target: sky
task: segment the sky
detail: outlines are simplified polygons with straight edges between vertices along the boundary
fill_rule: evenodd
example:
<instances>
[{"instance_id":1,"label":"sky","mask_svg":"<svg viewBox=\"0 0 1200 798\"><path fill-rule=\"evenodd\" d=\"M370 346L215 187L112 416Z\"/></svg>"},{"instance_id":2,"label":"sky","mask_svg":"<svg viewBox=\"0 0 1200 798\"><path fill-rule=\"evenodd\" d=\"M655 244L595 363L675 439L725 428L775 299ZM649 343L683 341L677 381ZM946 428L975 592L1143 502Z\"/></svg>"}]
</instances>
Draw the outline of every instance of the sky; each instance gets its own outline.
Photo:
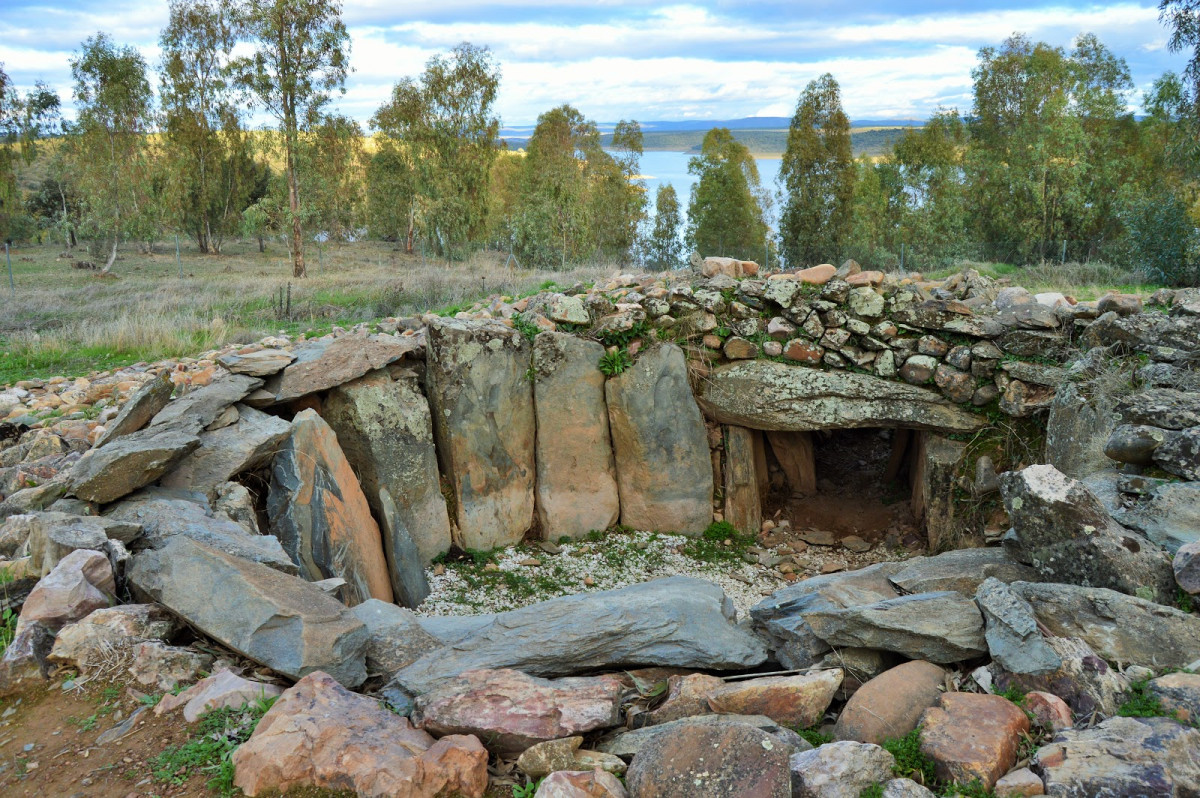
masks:
<instances>
[{"instance_id":1,"label":"sky","mask_svg":"<svg viewBox=\"0 0 1200 798\"><path fill-rule=\"evenodd\" d=\"M970 110L971 73L980 47L998 45L1014 31L1068 49L1078 33L1092 32L1128 63L1137 89L1130 99L1131 110L1139 110L1141 94L1165 70L1181 71L1187 57L1166 51L1167 31L1158 21L1157 2L1030 2L1026 0L858 0L851 4L808 0L750 0L663 4L630 0L487 0L440 0L435 3L398 3L393 0L346 0L342 12L351 37L351 74L336 107L365 123L403 76L419 75L429 57L464 41L490 46L503 70L497 108L504 125L530 125L546 110L567 102L598 122L790 116L806 83L825 72L832 73L842 86L844 107L851 119L924 119L939 106ZM18 86L27 89L39 78L61 93L70 117L70 59L85 38L102 29L119 42L137 46L153 69L159 61L158 35L168 17L166 0L0 0L0 63Z\"/></svg>"}]
</instances>

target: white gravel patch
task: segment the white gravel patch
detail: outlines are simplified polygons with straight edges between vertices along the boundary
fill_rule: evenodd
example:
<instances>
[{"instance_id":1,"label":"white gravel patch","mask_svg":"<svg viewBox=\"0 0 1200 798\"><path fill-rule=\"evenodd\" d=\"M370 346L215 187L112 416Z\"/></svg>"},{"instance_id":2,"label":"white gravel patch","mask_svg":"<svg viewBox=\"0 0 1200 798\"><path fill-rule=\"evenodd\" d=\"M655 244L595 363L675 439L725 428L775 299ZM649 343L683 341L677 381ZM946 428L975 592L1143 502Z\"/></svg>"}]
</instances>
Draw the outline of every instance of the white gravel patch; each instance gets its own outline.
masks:
<instances>
[{"instance_id":1,"label":"white gravel patch","mask_svg":"<svg viewBox=\"0 0 1200 798\"><path fill-rule=\"evenodd\" d=\"M610 533L598 541L582 541L560 544L558 554L547 553L528 543L493 552L491 571L485 572L475 563L455 563L432 567L426 571L432 594L414 611L425 616L467 615L501 612L563 595L603 591L674 575L686 575L708 580L720 586L735 604L740 618L767 595L789 584L777 567L780 561L791 563L800 578L815 575L829 562L839 562L851 569L882 560L904 558L879 552L856 555L840 549L812 547L803 555L779 556L779 548L755 547L756 556L765 563L699 561L679 551L691 540L681 535L643 532Z\"/></svg>"}]
</instances>

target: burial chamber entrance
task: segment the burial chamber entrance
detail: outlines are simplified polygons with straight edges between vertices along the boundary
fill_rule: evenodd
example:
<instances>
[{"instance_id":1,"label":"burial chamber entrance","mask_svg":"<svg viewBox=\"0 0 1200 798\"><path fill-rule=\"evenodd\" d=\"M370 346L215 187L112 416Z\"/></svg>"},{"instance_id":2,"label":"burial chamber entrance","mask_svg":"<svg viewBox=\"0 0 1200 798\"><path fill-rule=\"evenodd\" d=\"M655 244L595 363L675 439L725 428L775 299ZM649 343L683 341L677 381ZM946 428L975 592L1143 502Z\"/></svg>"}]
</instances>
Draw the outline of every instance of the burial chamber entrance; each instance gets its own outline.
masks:
<instances>
[{"instance_id":1,"label":"burial chamber entrance","mask_svg":"<svg viewBox=\"0 0 1200 798\"><path fill-rule=\"evenodd\" d=\"M890 537L897 544L903 537L919 533L921 527L914 511L914 475L920 470L913 466L914 433L906 429L884 428L822 429L809 432L763 432L768 479L762 501L763 517L777 522L785 521L802 538L813 544L858 537L872 546Z\"/></svg>"}]
</instances>

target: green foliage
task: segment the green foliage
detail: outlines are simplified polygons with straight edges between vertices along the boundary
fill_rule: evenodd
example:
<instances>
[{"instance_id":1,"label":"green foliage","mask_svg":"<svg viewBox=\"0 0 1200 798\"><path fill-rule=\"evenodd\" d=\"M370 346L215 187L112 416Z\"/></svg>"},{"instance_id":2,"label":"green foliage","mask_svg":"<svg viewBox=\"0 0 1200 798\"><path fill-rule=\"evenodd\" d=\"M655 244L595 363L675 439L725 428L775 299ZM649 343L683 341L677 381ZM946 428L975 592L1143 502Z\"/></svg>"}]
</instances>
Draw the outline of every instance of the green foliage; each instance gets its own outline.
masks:
<instances>
[{"instance_id":1,"label":"green foliage","mask_svg":"<svg viewBox=\"0 0 1200 798\"><path fill-rule=\"evenodd\" d=\"M542 331L533 321L526 319L524 315L520 313L515 313L512 317L513 327L527 339L532 340Z\"/></svg>"},{"instance_id":2,"label":"green foliage","mask_svg":"<svg viewBox=\"0 0 1200 798\"><path fill-rule=\"evenodd\" d=\"M341 3L336 0L242 0L235 8L234 23L239 33L255 45L254 53L231 59L230 70L237 84L252 93L264 109L280 123L284 147L293 276L306 277L302 223L301 188L297 171L297 158L301 131L317 124L333 90L342 90L348 68L347 52L349 37L341 17Z\"/></svg>"},{"instance_id":3,"label":"green foliage","mask_svg":"<svg viewBox=\"0 0 1200 798\"><path fill-rule=\"evenodd\" d=\"M1167 710L1162 704L1160 699L1149 689L1149 679L1133 682L1130 686L1130 690L1126 699L1118 708L1117 716L1140 718L1147 717L1166 717L1174 719L1178 719L1176 712Z\"/></svg>"},{"instance_id":4,"label":"green foliage","mask_svg":"<svg viewBox=\"0 0 1200 798\"><path fill-rule=\"evenodd\" d=\"M615 346L626 347L632 341L646 336L649 331L649 326L645 320L635 322L628 330L609 330L597 335L597 339L607 347Z\"/></svg>"},{"instance_id":5,"label":"green foliage","mask_svg":"<svg viewBox=\"0 0 1200 798\"><path fill-rule=\"evenodd\" d=\"M164 210L176 228L194 237L200 252L219 252L225 237L238 232L242 212L261 194L265 186L264 168L254 163L251 139L244 127L227 65L236 37L225 10L211 0L172 0L169 6L169 20L160 37L162 51L160 99L165 130L164 144L165 178L162 199Z\"/></svg>"},{"instance_id":6,"label":"green foliage","mask_svg":"<svg viewBox=\"0 0 1200 798\"><path fill-rule=\"evenodd\" d=\"M1176 605L1179 609L1185 612L1192 613L1196 611L1195 598L1181 588L1177 588Z\"/></svg>"},{"instance_id":7,"label":"green foliage","mask_svg":"<svg viewBox=\"0 0 1200 798\"><path fill-rule=\"evenodd\" d=\"M920 750L921 740L921 726L899 738L892 738L882 742L880 746L893 755L895 762L893 771L896 777L909 778L926 786L934 784L936 779L934 762Z\"/></svg>"},{"instance_id":8,"label":"green foliage","mask_svg":"<svg viewBox=\"0 0 1200 798\"><path fill-rule=\"evenodd\" d=\"M84 42L81 50L71 62L77 118L71 129L73 134L64 144L69 152L70 170L83 202L83 223L86 234L107 257L104 272L112 268L118 241L127 235L146 239L155 234L146 227L152 222L153 210L159 203L146 195L153 185L147 134L152 126L152 93L146 76L147 64L134 47L117 47L105 33L99 33Z\"/></svg>"},{"instance_id":9,"label":"green foliage","mask_svg":"<svg viewBox=\"0 0 1200 798\"><path fill-rule=\"evenodd\" d=\"M750 546L754 545L756 541L755 535L751 533L741 533L728 522L722 521L710 524L698 538L691 538L684 544L683 553L695 560L711 563L734 563L742 561L742 557Z\"/></svg>"},{"instance_id":10,"label":"green foliage","mask_svg":"<svg viewBox=\"0 0 1200 798\"><path fill-rule=\"evenodd\" d=\"M656 193L654 222L648 243L648 263L659 269L677 268L682 259L682 243L680 239L681 218L679 201L673 185L669 183L659 185Z\"/></svg>"},{"instance_id":11,"label":"green foliage","mask_svg":"<svg viewBox=\"0 0 1200 798\"><path fill-rule=\"evenodd\" d=\"M392 155L378 163L376 176L390 182L391 186L411 188L424 236L438 255L461 258L467 254L466 245L483 240L487 222L489 186L494 161L499 121L493 110L501 72L489 49L464 42L455 47L448 56L436 55L429 60L420 79L406 78L394 86L392 99L377 111L371 122ZM385 167L395 172L383 174Z\"/></svg>"},{"instance_id":12,"label":"green foliage","mask_svg":"<svg viewBox=\"0 0 1200 798\"><path fill-rule=\"evenodd\" d=\"M502 215L516 254L525 267L563 268L588 259L627 262L636 239L636 230L644 214L645 201L640 187L633 181L642 150L640 127L634 122L623 121L617 125L613 154L600 147L600 135L595 123L584 118L578 110L566 104L540 115L521 167L518 185L506 187L512 204L496 211ZM505 182L513 183L511 174Z\"/></svg>"},{"instance_id":13,"label":"green foliage","mask_svg":"<svg viewBox=\"0 0 1200 798\"><path fill-rule=\"evenodd\" d=\"M882 784L874 784L862 790L859 795L859 798L883 798L884 788Z\"/></svg>"},{"instance_id":14,"label":"green foliage","mask_svg":"<svg viewBox=\"0 0 1200 798\"><path fill-rule=\"evenodd\" d=\"M340 115L324 115L307 136L301 139L296 150L296 164L299 182L305 190L306 201L302 216L305 227L315 228L325 241L348 242L362 225L364 200L364 136L356 120Z\"/></svg>"},{"instance_id":15,"label":"green foliage","mask_svg":"<svg viewBox=\"0 0 1200 798\"><path fill-rule=\"evenodd\" d=\"M538 779L535 781L531 781L523 785L513 785L513 798L533 798L544 779Z\"/></svg>"},{"instance_id":16,"label":"green foliage","mask_svg":"<svg viewBox=\"0 0 1200 798\"><path fill-rule=\"evenodd\" d=\"M1006 699L1019 707L1023 707L1026 695L1026 691L1014 684L1004 691L994 694Z\"/></svg>"},{"instance_id":17,"label":"green foliage","mask_svg":"<svg viewBox=\"0 0 1200 798\"><path fill-rule=\"evenodd\" d=\"M974 780L967 784L950 784L943 787L941 794L945 798L995 798L995 793L983 786L979 780Z\"/></svg>"},{"instance_id":18,"label":"green foliage","mask_svg":"<svg viewBox=\"0 0 1200 798\"><path fill-rule=\"evenodd\" d=\"M196 729L189 741L180 746L167 748L152 760L153 776L157 781L176 786L184 784L193 772L209 775L207 787L222 796L234 795L233 777L234 773L231 757L233 751L250 737L262 717L276 701L274 697L260 699L240 709L223 708L210 711L200 716Z\"/></svg>"},{"instance_id":19,"label":"green foliage","mask_svg":"<svg viewBox=\"0 0 1200 798\"><path fill-rule=\"evenodd\" d=\"M818 726L813 726L808 728L797 728L796 731L804 740L814 747L818 747L833 742L834 739L832 735L821 732Z\"/></svg>"},{"instance_id":20,"label":"green foliage","mask_svg":"<svg viewBox=\"0 0 1200 798\"><path fill-rule=\"evenodd\" d=\"M598 368L605 375L610 377L618 375L622 373L632 365L632 359L627 349L620 348L610 352L606 352L598 361Z\"/></svg>"},{"instance_id":21,"label":"green foliage","mask_svg":"<svg viewBox=\"0 0 1200 798\"><path fill-rule=\"evenodd\" d=\"M840 258L850 231L855 172L851 147L849 122L841 106L840 87L831 74L827 73L808 84L801 96L789 130L788 143L780 168L779 182L785 198L780 220L781 255L790 266L798 267Z\"/></svg>"},{"instance_id":22,"label":"green foliage","mask_svg":"<svg viewBox=\"0 0 1200 798\"><path fill-rule=\"evenodd\" d=\"M735 139L727 128L715 128L705 135L700 155L689 160L688 171L699 179L692 187L688 210L688 226L686 234L688 246L702 254L743 258L758 258L763 251L768 234L765 216L770 200L761 183L756 163L747 148Z\"/></svg>"},{"instance_id":23,"label":"green foliage","mask_svg":"<svg viewBox=\"0 0 1200 798\"><path fill-rule=\"evenodd\" d=\"M1179 193L1168 188L1160 188L1129 198L1121 210L1121 218L1127 230L1128 244L1133 261L1141 266L1152 279L1172 285L1188 286L1200 285L1200 235Z\"/></svg>"},{"instance_id":24,"label":"green foliage","mask_svg":"<svg viewBox=\"0 0 1200 798\"><path fill-rule=\"evenodd\" d=\"M59 97L40 80L34 89L21 98L0 62L0 241L23 240L31 237L27 228L30 217L22 212L21 193L17 182L16 167L21 163L30 164L37 155L37 141L51 131L51 127L58 119Z\"/></svg>"}]
</instances>

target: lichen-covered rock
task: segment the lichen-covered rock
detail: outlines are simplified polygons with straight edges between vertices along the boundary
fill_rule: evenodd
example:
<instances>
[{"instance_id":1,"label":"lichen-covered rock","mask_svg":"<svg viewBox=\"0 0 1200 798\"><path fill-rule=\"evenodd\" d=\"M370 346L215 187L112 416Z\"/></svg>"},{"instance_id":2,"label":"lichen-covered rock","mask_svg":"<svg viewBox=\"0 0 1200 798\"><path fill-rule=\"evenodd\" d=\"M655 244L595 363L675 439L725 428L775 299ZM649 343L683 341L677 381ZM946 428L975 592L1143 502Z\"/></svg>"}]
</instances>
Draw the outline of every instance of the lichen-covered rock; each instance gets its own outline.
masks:
<instances>
[{"instance_id":1,"label":"lichen-covered rock","mask_svg":"<svg viewBox=\"0 0 1200 798\"><path fill-rule=\"evenodd\" d=\"M705 415L720 422L760 429L800 431L832 428L903 427L948 432L964 432L978 430L986 421L979 416L956 406L934 391L852 372L800 369L772 361L756 360L719 366L696 395Z\"/></svg>"},{"instance_id":2,"label":"lichen-covered rock","mask_svg":"<svg viewBox=\"0 0 1200 798\"><path fill-rule=\"evenodd\" d=\"M532 385L528 378L531 346L524 336L499 322L438 319L429 324L427 363L429 396L439 460L453 490L457 529L456 543L465 549L487 550L518 542L531 525L534 514L535 461L535 424Z\"/></svg>"},{"instance_id":3,"label":"lichen-covered rock","mask_svg":"<svg viewBox=\"0 0 1200 798\"><path fill-rule=\"evenodd\" d=\"M1031 565L1046 579L1112 589L1131 594L1148 593L1151 598L1169 602L1175 592L1169 561L1164 552L1149 540L1116 524L1094 494L1081 483L1066 476L1050 465L1036 465L1002 476L1002 489L1005 503L1019 546Z\"/></svg>"},{"instance_id":4,"label":"lichen-covered rock","mask_svg":"<svg viewBox=\"0 0 1200 798\"><path fill-rule=\"evenodd\" d=\"M537 489L537 514L543 538L554 541L562 537L579 538L591 531L608 529L619 519L620 503L605 395L605 378L597 365L604 352L603 345L567 334L545 331L535 338L533 347L534 397L538 433L536 448Z\"/></svg>"},{"instance_id":5,"label":"lichen-covered rock","mask_svg":"<svg viewBox=\"0 0 1200 798\"><path fill-rule=\"evenodd\" d=\"M605 392L615 456L622 524L643 530L675 531L695 535L703 531L712 522L713 475L704 423L687 381L687 366L681 349L667 343L641 355L631 367L606 381Z\"/></svg>"},{"instance_id":6,"label":"lichen-covered rock","mask_svg":"<svg viewBox=\"0 0 1200 798\"><path fill-rule=\"evenodd\" d=\"M1200 540L1183 546L1177 551L1172 564L1177 584L1182 590L1191 595L1200 595Z\"/></svg>"},{"instance_id":7,"label":"lichen-covered rock","mask_svg":"<svg viewBox=\"0 0 1200 798\"><path fill-rule=\"evenodd\" d=\"M156 428L175 429L196 434L212 424L225 410L243 399L263 384L262 380L245 375L229 374L214 380L208 384L183 394L172 401L156 414L150 423L150 429Z\"/></svg>"},{"instance_id":8,"label":"lichen-covered rock","mask_svg":"<svg viewBox=\"0 0 1200 798\"><path fill-rule=\"evenodd\" d=\"M464 798L481 798L488 784L487 753L477 738L453 734L437 741L425 732L413 728L409 721L380 707L375 700L349 692L324 673L312 673L283 694L259 722L252 736L232 754L236 786L250 796L308 787L353 791L364 798L390 798L397 795L416 796L460 795Z\"/></svg>"},{"instance_id":9,"label":"lichen-covered rock","mask_svg":"<svg viewBox=\"0 0 1200 798\"><path fill-rule=\"evenodd\" d=\"M1016 561L1002 548L989 547L953 550L930 557L920 557L904 562L901 569L889 578L892 583L908 594L942 591L954 591L966 596L974 596L980 584L989 579L995 579L1004 583L1016 581L1037 581L1035 570Z\"/></svg>"},{"instance_id":10,"label":"lichen-covered rock","mask_svg":"<svg viewBox=\"0 0 1200 798\"><path fill-rule=\"evenodd\" d=\"M1149 495L1130 507L1117 512L1114 517L1124 526L1141 532L1152 541L1177 556L1182 547L1200 541L1200 483L1190 482L1159 482L1153 485Z\"/></svg>"},{"instance_id":11,"label":"lichen-covered rock","mask_svg":"<svg viewBox=\"0 0 1200 798\"><path fill-rule=\"evenodd\" d=\"M1164 470L1190 481L1200 480L1200 427L1195 427L1180 431L1175 431L1165 436L1165 441L1152 452L1153 462Z\"/></svg>"},{"instance_id":12,"label":"lichen-covered rock","mask_svg":"<svg viewBox=\"0 0 1200 798\"><path fill-rule=\"evenodd\" d=\"M1038 621L1056 636L1081 638L1106 660L1155 668L1182 668L1194 661L1200 648L1200 617L1151 601L1101 588L1090 588L1059 584L1040 584L1017 582L1011 588L1032 606Z\"/></svg>"},{"instance_id":13,"label":"lichen-covered rock","mask_svg":"<svg viewBox=\"0 0 1200 798\"><path fill-rule=\"evenodd\" d=\"M1097 471L1112 466L1105 454L1106 443L1114 427L1114 410L1116 399L1103 389L1067 382L1058 387L1051 403L1046 426L1046 438L1045 457L1047 462L1072 478L1082 479Z\"/></svg>"},{"instance_id":14,"label":"lichen-covered rock","mask_svg":"<svg viewBox=\"0 0 1200 798\"><path fill-rule=\"evenodd\" d=\"M1154 451L1166 441L1166 431L1152 426L1127 424L1116 427L1112 432L1105 445L1104 452L1107 457L1118 462L1139 465L1151 465L1154 460Z\"/></svg>"},{"instance_id":15,"label":"lichen-covered rock","mask_svg":"<svg viewBox=\"0 0 1200 798\"><path fill-rule=\"evenodd\" d=\"M890 779L895 762L893 755L873 744L850 741L838 741L823 745L813 750L793 754L789 762L792 774L792 798L858 798L865 789Z\"/></svg>"},{"instance_id":16,"label":"lichen-covered rock","mask_svg":"<svg viewBox=\"0 0 1200 798\"><path fill-rule=\"evenodd\" d=\"M1195 755L1200 748L1200 731L1163 718L1138 718L1112 717L1089 729L1063 731L1035 753L1032 769L1041 776L1048 795L1091 796L1098 798L1119 798L1123 796L1172 796L1178 798L1200 794L1200 762Z\"/></svg>"},{"instance_id":17,"label":"lichen-covered rock","mask_svg":"<svg viewBox=\"0 0 1200 798\"><path fill-rule=\"evenodd\" d=\"M1082 640L1075 638L1049 637L1046 642L1062 661L1060 667L1053 672L1040 674L1022 674L1006 672L998 662L993 662L984 669L997 691L1017 689L1028 694L1043 692L1059 697L1079 716L1089 716L1096 713L1108 716L1116 713L1130 686L1129 680L1115 668L1111 667Z\"/></svg>"},{"instance_id":18,"label":"lichen-covered rock","mask_svg":"<svg viewBox=\"0 0 1200 798\"><path fill-rule=\"evenodd\" d=\"M734 795L751 795L763 798L790 798L792 794L789 764L790 749L768 734L752 726L742 724L718 726L694 723L684 720L674 727L671 734L658 734L649 739L634 758L627 775L626 782L631 793L639 798L727 798Z\"/></svg>"},{"instance_id":19,"label":"lichen-covered rock","mask_svg":"<svg viewBox=\"0 0 1200 798\"><path fill-rule=\"evenodd\" d=\"M565 770L552 773L538 785L534 798L628 798L628 793L620 780L612 774L599 769L587 771Z\"/></svg>"},{"instance_id":20,"label":"lichen-covered rock","mask_svg":"<svg viewBox=\"0 0 1200 798\"><path fill-rule=\"evenodd\" d=\"M1123 398L1117 403L1116 412L1126 424L1147 425L1170 430L1180 430L1200 426L1200 398L1195 393L1171 388L1151 388Z\"/></svg>"},{"instance_id":21,"label":"lichen-covered rock","mask_svg":"<svg viewBox=\"0 0 1200 798\"><path fill-rule=\"evenodd\" d=\"M135 645L152 640L164 640L178 628L177 621L162 608L155 605L133 604L95 610L79 621L60 629L47 661L73 667L86 676L130 653Z\"/></svg>"},{"instance_id":22,"label":"lichen-covered rock","mask_svg":"<svg viewBox=\"0 0 1200 798\"><path fill-rule=\"evenodd\" d=\"M290 435L273 462L268 508L272 531L306 578L313 582L336 576L346 580L345 597L351 606L372 597L391 603L393 594L380 533L357 479L339 446L335 432L311 409L300 412L293 421Z\"/></svg>"}]
</instances>

